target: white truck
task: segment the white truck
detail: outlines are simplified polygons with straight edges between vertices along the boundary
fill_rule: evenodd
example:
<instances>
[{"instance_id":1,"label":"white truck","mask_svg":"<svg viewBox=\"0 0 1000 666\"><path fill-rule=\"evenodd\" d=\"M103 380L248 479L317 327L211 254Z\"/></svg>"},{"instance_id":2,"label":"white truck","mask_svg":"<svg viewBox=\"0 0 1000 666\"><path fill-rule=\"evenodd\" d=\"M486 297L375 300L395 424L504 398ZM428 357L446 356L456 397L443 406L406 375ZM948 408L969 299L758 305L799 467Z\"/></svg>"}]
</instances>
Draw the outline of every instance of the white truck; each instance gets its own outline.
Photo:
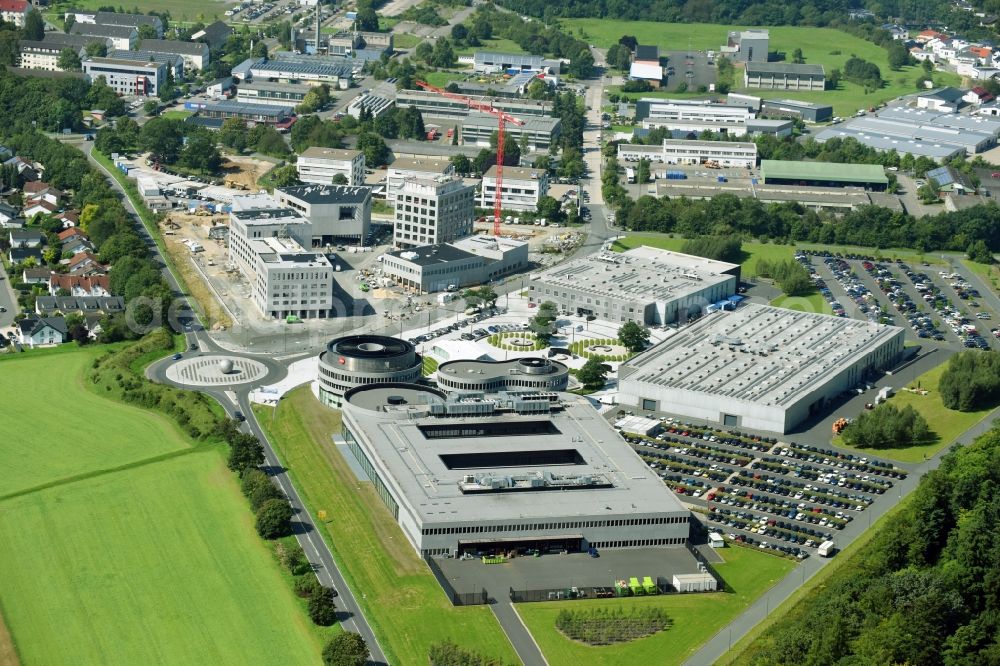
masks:
<instances>
[{"instance_id":1,"label":"white truck","mask_svg":"<svg viewBox=\"0 0 1000 666\"><path fill-rule=\"evenodd\" d=\"M820 544L817 550L817 554L821 557L829 557L833 555L835 551L835 543L831 540L827 540Z\"/></svg>"},{"instance_id":2,"label":"white truck","mask_svg":"<svg viewBox=\"0 0 1000 666\"><path fill-rule=\"evenodd\" d=\"M445 292L437 294L437 300L439 305L444 305L453 301L458 298L458 294L451 292Z\"/></svg>"}]
</instances>

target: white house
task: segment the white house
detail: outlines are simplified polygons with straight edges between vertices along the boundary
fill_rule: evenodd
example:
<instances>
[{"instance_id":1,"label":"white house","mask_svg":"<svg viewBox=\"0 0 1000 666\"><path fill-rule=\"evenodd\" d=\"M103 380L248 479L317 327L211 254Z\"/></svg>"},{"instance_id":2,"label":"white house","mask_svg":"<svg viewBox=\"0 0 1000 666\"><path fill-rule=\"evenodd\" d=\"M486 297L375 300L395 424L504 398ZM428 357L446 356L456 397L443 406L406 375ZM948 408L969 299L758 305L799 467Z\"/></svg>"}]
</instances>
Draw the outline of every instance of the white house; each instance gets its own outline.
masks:
<instances>
[{"instance_id":1,"label":"white house","mask_svg":"<svg viewBox=\"0 0 1000 666\"><path fill-rule=\"evenodd\" d=\"M30 347L60 344L66 341L68 330L64 317L59 316L55 317L27 318L18 322L18 335L20 343Z\"/></svg>"}]
</instances>

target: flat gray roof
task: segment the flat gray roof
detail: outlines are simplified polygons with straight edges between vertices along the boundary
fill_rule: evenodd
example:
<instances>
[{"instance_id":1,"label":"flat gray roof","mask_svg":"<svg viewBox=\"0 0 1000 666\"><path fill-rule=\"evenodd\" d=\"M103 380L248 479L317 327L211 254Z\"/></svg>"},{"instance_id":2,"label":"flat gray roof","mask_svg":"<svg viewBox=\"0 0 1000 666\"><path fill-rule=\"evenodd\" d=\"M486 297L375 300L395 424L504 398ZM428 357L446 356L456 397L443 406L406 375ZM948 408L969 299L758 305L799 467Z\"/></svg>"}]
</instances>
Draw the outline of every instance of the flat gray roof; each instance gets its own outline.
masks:
<instances>
[{"instance_id":1,"label":"flat gray roof","mask_svg":"<svg viewBox=\"0 0 1000 666\"><path fill-rule=\"evenodd\" d=\"M699 292L713 285L724 282L733 277L725 272L735 269L738 265L644 246L621 253L608 252L572 260L548 269L532 279L532 283L567 288L601 297L608 297L648 303L663 302Z\"/></svg>"},{"instance_id":2,"label":"flat gray roof","mask_svg":"<svg viewBox=\"0 0 1000 666\"><path fill-rule=\"evenodd\" d=\"M326 159L351 161L362 152L361 151L349 149L345 149L321 147L314 146L307 149L299 155L303 157L318 159Z\"/></svg>"},{"instance_id":3,"label":"flat gray roof","mask_svg":"<svg viewBox=\"0 0 1000 666\"><path fill-rule=\"evenodd\" d=\"M917 156L924 156L939 160L950 158L964 151L964 147L951 143L944 143L933 141L910 139L865 130L844 125L836 125L822 130L815 135L816 140L821 143L834 138L853 138L866 145L879 150L894 150L900 153L907 153Z\"/></svg>"},{"instance_id":4,"label":"flat gray roof","mask_svg":"<svg viewBox=\"0 0 1000 666\"><path fill-rule=\"evenodd\" d=\"M560 125L560 118L527 115L517 118L524 123L521 125L506 123L507 131L516 131L521 130L545 132L550 133ZM461 122L463 128L471 126L496 127L498 122L497 117L490 114L479 112L470 112Z\"/></svg>"},{"instance_id":5,"label":"flat gray roof","mask_svg":"<svg viewBox=\"0 0 1000 666\"><path fill-rule=\"evenodd\" d=\"M568 393L554 394L562 407L549 413L527 414L501 412L464 416L430 416L428 403L445 403L439 392L411 385L395 384L353 390L345 396L343 409L345 424L388 471L407 504L425 523L489 521L567 516L613 516L687 511L663 482L621 438L584 398ZM467 475L505 477L548 471L555 475L592 476L606 480L612 487L587 487L566 491L539 491L463 493L458 484ZM583 461L576 464L449 468L440 456L542 452L574 449ZM504 399L504 395L463 394L455 399L469 406ZM524 426L540 423L547 427L544 434L507 434L502 426ZM479 427L499 428L486 437L475 433ZM405 401L399 405L389 405L390 399ZM428 438L427 428L439 429Z\"/></svg>"},{"instance_id":6,"label":"flat gray roof","mask_svg":"<svg viewBox=\"0 0 1000 666\"><path fill-rule=\"evenodd\" d=\"M770 406L786 407L824 382L902 333L902 328L813 313L807 313L756 304L747 304L734 310L713 313L686 327L645 353L623 364L620 377L653 385L685 390Z\"/></svg>"},{"instance_id":7,"label":"flat gray roof","mask_svg":"<svg viewBox=\"0 0 1000 666\"><path fill-rule=\"evenodd\" d=\"M553 375L564 374L568 372L567 366L557 361L541 358L533 358L529 357L504 361L485 361L476 359L447 361L440 364L437 371L438 375L446 375L455 380L469 379L480 380L493 377L506 377L512 375L518 375L536 379Z\"/></svg>"},{"instance_id":8,"label":"flat gray roof","mask_svg":"<svg viewBox=\"0 0 1000 666\"><path fill-rule=\"evenodd\" d=\"M759 73L769 73L808 76L825 76L825 71L823 65L802 64L773 62L746 62L746 70L748 74Z\"/></svg>"},{"instance_id":9,"label":"flat gray roof","mask_svg":"<svg viewBox=\"0 0 1000 666\"><path fill-rule=\"evenodd\" d=\"M426 159L402 157L395 160L389 165L390 169L441 174L447 173L451 167L450 161L446 160L430 160Z\"/></svg>"}]
</instances>

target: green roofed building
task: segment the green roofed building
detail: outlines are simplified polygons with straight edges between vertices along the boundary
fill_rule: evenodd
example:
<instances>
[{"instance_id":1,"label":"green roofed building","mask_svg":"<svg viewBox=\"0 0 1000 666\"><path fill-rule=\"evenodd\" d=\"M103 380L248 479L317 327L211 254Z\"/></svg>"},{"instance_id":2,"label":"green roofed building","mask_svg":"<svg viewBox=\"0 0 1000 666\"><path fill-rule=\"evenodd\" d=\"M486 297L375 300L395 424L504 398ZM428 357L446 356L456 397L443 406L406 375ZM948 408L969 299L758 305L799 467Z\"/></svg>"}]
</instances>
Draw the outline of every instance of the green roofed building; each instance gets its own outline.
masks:
<instances>
[{"instance_id":1,"label":"green roofed building","mask_svg":"<svg viewBox=\"0 0 1000 666\"><path fill-rule=\"evenodd\" d=\"M760 169L764 185L795 185L829 187L862 187L869 190L884 191L889 184L883 165L850 164L804 161L762 160Z\"/></svg>"}]
</instances>

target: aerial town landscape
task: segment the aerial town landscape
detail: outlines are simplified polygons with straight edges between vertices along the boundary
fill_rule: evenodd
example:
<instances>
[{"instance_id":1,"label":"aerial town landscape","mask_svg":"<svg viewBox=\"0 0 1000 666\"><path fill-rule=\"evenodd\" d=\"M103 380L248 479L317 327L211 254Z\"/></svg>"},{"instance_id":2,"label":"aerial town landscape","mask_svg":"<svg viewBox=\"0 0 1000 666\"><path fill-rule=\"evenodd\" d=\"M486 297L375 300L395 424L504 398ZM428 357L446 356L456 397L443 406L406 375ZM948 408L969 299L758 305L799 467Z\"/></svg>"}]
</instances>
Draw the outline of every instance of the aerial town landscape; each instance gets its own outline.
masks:
<instances>
[{"instance_id":1,"label":"aerial town landscape","mask_svg":"<svg viewBox=\"0 0 1000 666\"><path fill-rule=\"evenodd\" d=\"M995 0L638 0L628 3L569 0L168 0L125 7L84 0L0 0L0 372L5 381L0 512L0 664L272 664L484 666L669 665L968 666L1000 663L1000 206L1000 3Z\"/></svg>"}]
</instances>

